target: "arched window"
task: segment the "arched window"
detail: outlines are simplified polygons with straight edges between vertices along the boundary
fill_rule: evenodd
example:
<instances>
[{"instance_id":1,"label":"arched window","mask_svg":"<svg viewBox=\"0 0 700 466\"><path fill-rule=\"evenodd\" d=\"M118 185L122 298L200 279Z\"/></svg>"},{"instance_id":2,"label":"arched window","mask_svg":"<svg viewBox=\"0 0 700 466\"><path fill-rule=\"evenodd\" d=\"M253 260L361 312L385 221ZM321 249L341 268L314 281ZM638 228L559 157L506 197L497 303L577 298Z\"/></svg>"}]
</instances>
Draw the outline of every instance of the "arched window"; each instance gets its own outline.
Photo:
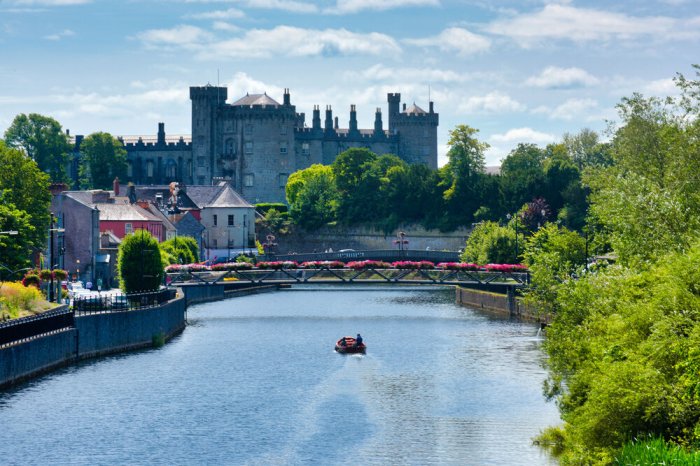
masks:
<instances>
[{"instance_id":1,"label":"arched window","mask_svg":"<svg viewBox=\"0 0 700 466\"><path fill-rule=\"evenodd\" d=\"M177 176L177 165L175 161L171 160L167 160L165 168L165 175L167 180L170 181L176 180Z\"/></svg>"}]
</instances>

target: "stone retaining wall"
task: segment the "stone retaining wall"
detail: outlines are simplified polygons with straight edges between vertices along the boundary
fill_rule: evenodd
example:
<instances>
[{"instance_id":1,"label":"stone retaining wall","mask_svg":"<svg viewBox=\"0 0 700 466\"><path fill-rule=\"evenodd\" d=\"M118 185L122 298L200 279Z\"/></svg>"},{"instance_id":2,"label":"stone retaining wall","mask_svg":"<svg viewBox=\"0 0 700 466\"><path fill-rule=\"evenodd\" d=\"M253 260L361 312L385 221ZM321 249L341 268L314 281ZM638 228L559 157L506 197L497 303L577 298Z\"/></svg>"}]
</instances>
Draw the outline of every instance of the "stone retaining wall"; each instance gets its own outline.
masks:
<instances>
[{"instance_id":1,"label":"stone retaining wall","mask_svg":"<svg viewBox=\"0 0 700 466\"><path fill-rule=\"evenodd\" d=\"M508 294L504 294L488 292L460 287L456 287L456 302L461 305L475 309L488 310L523 319L539 322L544 322L535 310L524 304L520 298L513 296L509 297Z\"/></svg>"}]
</instances>

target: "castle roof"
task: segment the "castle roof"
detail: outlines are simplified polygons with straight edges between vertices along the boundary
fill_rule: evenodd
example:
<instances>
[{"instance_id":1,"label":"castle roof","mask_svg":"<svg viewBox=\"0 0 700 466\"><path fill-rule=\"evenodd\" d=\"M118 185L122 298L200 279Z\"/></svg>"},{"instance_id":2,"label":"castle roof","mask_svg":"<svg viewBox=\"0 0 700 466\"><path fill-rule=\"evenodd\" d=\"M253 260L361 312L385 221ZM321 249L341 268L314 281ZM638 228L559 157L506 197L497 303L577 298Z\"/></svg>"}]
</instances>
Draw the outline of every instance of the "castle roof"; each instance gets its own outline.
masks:
<instances>
[{"instance_id":1,"label":"castle roof","mask_svg":"<svg viewBox=\"0 0 700 466\"><path fill-rule=\"evenodd\" d=\"M411 106L406 109L404 113L409 114L426 114L428 113L414 103Z\"/></svg>"},{"instance_id":2,"label":"castle roof","mask_svg":"<svg viewBox=\"0 0 700 466\"><path fill-rule=\"evenodd\" d=\"M280 104L270 97L265 94L246 94L246 96L232 103L233 106L250 106L255 105L276 106L280 106Z\"/></svg>"}]
</instances>

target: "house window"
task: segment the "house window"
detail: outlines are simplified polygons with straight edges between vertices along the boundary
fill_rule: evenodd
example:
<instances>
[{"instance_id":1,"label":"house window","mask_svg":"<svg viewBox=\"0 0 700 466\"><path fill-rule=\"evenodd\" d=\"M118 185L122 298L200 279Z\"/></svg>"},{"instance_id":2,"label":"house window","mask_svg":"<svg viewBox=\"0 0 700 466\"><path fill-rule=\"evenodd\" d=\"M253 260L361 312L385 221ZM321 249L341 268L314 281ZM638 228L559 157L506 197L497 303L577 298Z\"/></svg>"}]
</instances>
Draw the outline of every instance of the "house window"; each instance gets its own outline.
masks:
<instances>
[{"instance_id":1,"label":"house window","mask_svg":"<svg viewBox=\"0 0 700 466\"><path fill-rule=\"evenodd\" d=\"M217 226L218 222L218 218L216 214L214 215L213 216L213 225L216 226Z\"/></svg>"},{"instance_id":2,"label":"house window","mask_svg":"<svg viewBox=\"0 0 700 466\"><path fill-rule=\"evenodd\" d=\"M125 226L125 234L132 234L133 232L133 224L131 223L126 223Z\"/></svg>"},{"instance_id":3,"label":"house window","mask_svg":"<svg viewBox=\"0 0 700 466\"><path fill-rule=\"evenodd\" d=\"M281 143L280 146L280 154L287 154L287 147L286 143Z\"/></svg>"},{"instance_id":4,"label":"house window","mask_svg":"<svg viewBox=\"0 0 700 466\"><path fill-rule=\"evenodd\" d=\"M245 174L244 176L243 183L245 187L253 187L254 185L254 175L252 174Z\"/></svg>"},{"instance_id":5,"label":"house window","mask_svg":"<svg viewBox=\"0 0 700 466\"><path fill-rule=\"evenodd\" d=\"M306 156L310 155L310 148L308 143L303 143L302 146L302 155L304 155Z\"/></svg>"},{"instance_id":6,"label":"house window","mask_svg":"<svg viewBox=\"0 0 700 466\"><path fill-rule=\"evenodd\" d=\"M228 215L228 226L234 226L234 215Z\"/></svg>"},{"instance_id":7,"label":"house window","mask_svg":"<svg viewBox=\"0 0 700 466\"><path fill-rule=\"evenodd\" d=\"M287 183L288 178L288 174L282 173L280 174L279 175L279 186L281 187L285 187Z\"/></svg>"},{"instance_id":8,"label":"house window","mask_svg":"<svg viewBox=\"0 0 700 466\"><path fill-rule=\"evenodd\" d=\"M245 145L245 153L248 154L252 154L253 152L253 142L246 142Z\"/></svg>"}]
</instances>

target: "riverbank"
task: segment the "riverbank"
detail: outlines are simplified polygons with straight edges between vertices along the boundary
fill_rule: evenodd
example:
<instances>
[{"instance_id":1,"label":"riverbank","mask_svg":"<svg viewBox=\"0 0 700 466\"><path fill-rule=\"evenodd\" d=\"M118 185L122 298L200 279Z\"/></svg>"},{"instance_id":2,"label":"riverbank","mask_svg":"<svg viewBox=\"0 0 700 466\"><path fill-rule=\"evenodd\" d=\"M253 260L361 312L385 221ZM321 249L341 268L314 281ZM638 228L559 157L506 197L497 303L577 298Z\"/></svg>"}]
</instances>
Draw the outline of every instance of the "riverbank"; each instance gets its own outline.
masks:
<instances>
[{"instance_id":1,"label":"riverbank","mask_svg":"<svg viewBox=\"0 0 700 466\"><path fill-rule=\"evenodd\" d=\"M521 298L515 295L516 291L504 294L456 286L455 288L456 302L463 306L495 313L500 315L513 317L527 321L537 322L543 324L547 324L547 319L540 315L537 310L529 306L525 305Z\"/></svg>"}]
</instances>

